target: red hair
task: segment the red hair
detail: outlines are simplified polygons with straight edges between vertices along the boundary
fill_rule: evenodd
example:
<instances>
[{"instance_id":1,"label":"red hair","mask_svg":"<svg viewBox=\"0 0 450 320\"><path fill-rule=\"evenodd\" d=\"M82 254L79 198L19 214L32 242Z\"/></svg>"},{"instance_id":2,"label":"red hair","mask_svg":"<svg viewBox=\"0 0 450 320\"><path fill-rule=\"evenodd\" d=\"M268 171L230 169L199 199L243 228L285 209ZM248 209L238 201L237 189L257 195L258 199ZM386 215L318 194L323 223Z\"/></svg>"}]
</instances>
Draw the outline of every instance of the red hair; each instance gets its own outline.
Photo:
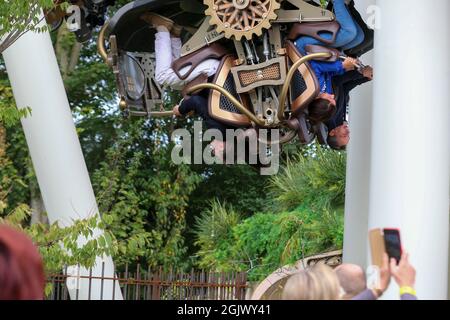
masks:
<instances>
[{"instance_id":1,"label":"red hair","mask_svg":"<svg viewBox=\"0 0 450 320\"><path fill-rule=\"evenodd\" d=\"M0 300L42 300L44 296L45 279L42 259L37 248L29 237L17 230L7 226L0 225Z\"/></svg>"}]
</instances>

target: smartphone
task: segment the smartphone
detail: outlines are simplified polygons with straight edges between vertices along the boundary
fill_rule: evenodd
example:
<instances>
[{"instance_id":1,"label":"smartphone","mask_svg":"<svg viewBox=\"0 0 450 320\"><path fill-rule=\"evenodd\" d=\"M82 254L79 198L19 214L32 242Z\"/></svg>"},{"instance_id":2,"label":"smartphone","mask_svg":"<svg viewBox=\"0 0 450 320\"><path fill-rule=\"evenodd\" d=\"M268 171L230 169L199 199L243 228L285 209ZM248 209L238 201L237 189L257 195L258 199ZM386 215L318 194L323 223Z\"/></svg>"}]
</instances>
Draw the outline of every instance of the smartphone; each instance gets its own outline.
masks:
<instances>
[{"instance_id":1,"label":"smartphone","mask_svg":"<svg viewBox=\"0 0 450 320\"><path fill-rule=\"evenodd\" d=\"M383 235L383 230L379 228L377 228L369 231L369 239L370 243L371 255L372 265L374 265L378 267L378 268L382 268L383 262L383 256L386 251L385 247L385 243Z\"/></svg>"},{"instance_id":2,"label":"smartphone","mask_svg":"<svg viewBox=\"0 0 450 320\"><path fill-rule=\"evenodd\" d=\"M395 259L397 264L398 264L401 258L402 252L400 236L400 233L398 229L394 229L385 228L383 231L384 242L386 251L390 259L393 258Z\"/></svg>"}]
</instances>

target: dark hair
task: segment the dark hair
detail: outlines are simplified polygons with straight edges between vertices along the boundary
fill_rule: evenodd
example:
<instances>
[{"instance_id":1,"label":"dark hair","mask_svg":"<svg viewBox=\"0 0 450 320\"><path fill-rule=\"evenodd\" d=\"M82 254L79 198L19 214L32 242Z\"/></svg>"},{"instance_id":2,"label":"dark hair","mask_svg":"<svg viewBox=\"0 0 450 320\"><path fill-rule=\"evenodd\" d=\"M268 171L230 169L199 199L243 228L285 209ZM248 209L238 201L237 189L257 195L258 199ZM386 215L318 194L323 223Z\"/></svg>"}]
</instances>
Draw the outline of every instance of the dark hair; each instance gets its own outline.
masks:
<instances>
[{"instance_id":1,"label":"dark hair","mask_svg":"<svg viewBox=\"0 0 450 320\"><path fill-rule=\"evenodd\" d=\"M336 136L334 136L328 135L327 142L327 143L329 146L331 148L335 150L342 151L342 150L346 150L346 145L340 146L339 145Z\"/></svg>"},{"instance_id":2,"label":"dark hair","mask_svg":"<svg viewBox=\"0 0 450 320\"><path fill-rule=\"evenodd\" d=\"M25 234L8 226L0 225L0 300L42 300L44 296L45 278L42 260L37 248Z\"/></svg>"},{"instance_id":3,"label":"dark hair","mask_svg":"<svg viewBox=\"0 0 450 320\"><path fill-rule=\"evenodd\" d=\"M308 117L311 122L314 123L324 122L328 120L335 114L336 110L336 106L329 101L329 100L321 98L317 98L310 103Z\"/></svg>"}]
</instances>

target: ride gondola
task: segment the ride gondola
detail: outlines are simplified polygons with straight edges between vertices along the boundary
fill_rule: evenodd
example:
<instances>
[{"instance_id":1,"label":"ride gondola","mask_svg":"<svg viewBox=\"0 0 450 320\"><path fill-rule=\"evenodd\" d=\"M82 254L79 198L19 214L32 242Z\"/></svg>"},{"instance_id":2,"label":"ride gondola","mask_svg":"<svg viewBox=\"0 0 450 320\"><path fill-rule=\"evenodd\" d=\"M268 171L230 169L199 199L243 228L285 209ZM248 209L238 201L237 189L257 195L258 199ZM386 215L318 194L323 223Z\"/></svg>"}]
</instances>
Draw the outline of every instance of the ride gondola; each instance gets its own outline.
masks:
<instances>
[{"instance_id":1,"label":"ride gondola","mask_svg":"<svg viewBox=\"0 0 450 320\"><path fill-rule=\"evenodd\" d=\"M308 117L308 106L320 92L318 81L308 61L313 60L335 61L341 57L338 51L321 46L310 47L310 54L303 56L293 43L299 36L310 36L330 46L340 28L333 13L312 1L298 0L138 0L121 7L104 25L98 37L98 51L108 65L112 68L116 78L121 110L130 116L161 117L172 116L172 111L164 109L163 97L165 88L161 87L155 79L155 30L141 17L150 12L169 18L182 27L181 37L183 41L180 58L172 63L172 69L181 76L181 68L193 70L205 58L214 58L221 61L219 69L212 80L201 76L187 84L183 91L185 97L205 89L209 89L208 112L212 118L235 128L282 129L279 141L266 141L270 143L287 143L298 135L300 144L310 144L317 136L319 143L326 143L327 131L325 124L311 122ZM97 12L103 13L105 7L97 7ZM331 34L331 40L324 39L324 34ZM111 3L98 0L98 5Z\"/></svg>"}]
</instances>

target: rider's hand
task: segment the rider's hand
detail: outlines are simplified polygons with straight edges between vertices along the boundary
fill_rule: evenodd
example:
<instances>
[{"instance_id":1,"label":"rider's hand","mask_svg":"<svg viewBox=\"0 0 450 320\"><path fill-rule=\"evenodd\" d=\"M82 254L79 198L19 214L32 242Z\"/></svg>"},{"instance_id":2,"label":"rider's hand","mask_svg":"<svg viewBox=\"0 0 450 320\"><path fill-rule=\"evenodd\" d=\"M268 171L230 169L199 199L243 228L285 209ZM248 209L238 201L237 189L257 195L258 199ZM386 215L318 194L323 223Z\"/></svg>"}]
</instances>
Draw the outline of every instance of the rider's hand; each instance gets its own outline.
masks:
<instances>
[{"instance_id":1,"label":"rider's hand","mask_svg":"<svg viewBox=\"0 0 450 320\"><path fill-rule=\"evenodd\" d=\"M357 60L353 58L347 57L343 62L343 67L346 71L350 71L355 69L355 66L357 62Z\"/></svg>"},{"instance_id":2,"label":"rider's hand","mask_svg":"<svg viewBox=\"0 0 450 320\"><path fill-rule=\"evenodd\" d=\"M373 79L373 68L371 66L367 66L363 68L362 71L363 76L371 80Z\"/></svg>"},{"instance_id":3,"label":"rider's hand","mask_svg":"<svg viewBox=\"0 0 450 320\"><path fill-rule=\"evenodd\" d=\"M181 117L182 116L180 112L179 111L179 105L176 105L173 109L173 114L178 117Z\"/></svg>"}]
</instances>

